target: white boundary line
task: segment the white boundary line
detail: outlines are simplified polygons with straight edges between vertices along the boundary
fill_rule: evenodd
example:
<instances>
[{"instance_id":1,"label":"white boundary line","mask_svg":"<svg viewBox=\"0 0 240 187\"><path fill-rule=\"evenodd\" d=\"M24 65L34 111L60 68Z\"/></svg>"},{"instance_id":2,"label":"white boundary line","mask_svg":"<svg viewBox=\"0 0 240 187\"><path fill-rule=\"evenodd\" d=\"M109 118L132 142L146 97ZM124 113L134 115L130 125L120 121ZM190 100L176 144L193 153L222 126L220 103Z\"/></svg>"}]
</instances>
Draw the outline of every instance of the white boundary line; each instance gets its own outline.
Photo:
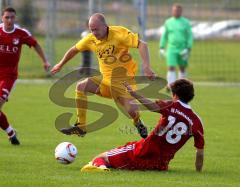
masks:
<instances>
[{"instance_id":1,"label":"white boundary line","mask_svg":"<svg viewBox=\"0 0 240 187\"><path fill-rule=\"evenodd\" d=\"M201 82L196 81L198 82L194 82L195 85L200 86L208 86L225 87L240 87L240 82L210 82L212 81L206 82L208 81L204 82L199 81ZM59 79L18 79L17 82L19 84L47 84L56 82Z\"/></svg>"}]
</instances>

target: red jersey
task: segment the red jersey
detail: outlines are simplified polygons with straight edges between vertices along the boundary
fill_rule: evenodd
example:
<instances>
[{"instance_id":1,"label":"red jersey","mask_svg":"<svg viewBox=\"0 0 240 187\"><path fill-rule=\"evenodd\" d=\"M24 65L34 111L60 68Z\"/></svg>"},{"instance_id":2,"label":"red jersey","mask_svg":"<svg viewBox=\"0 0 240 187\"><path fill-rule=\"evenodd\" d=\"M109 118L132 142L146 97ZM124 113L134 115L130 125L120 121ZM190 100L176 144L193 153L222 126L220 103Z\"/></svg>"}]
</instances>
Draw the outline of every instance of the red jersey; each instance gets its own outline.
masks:
<instances>
[{"instance_id":1,"label":"red jersey","mask_svg":"<svg viewBox=\"0 0 240 187\"><path fill-rule=\"evenodd\" d=\"M203 149L204 145L203 127L201 121L197 115L193 111L190 106L179 101L174 102L170 101L157 101L157 105L158 103L162 109L161 112L162 115L158 123L158 124L148 137L137 142L135 142L135 149L133 150L133 154L136 159L144 159L155 162L160 160L161 164L166 164L166 169L169 162L174 156L177 151L187 142L190 137L194 136L194 145L196 148Z\"/></svg>"},{"instance_id":2,"label":"red jersey","mask_svg":"<svg viewBox=\"0 0 240 187\"><path fill-rule=\"evenodd\" d=\"M26 29L23 29L15 25L13 30L9 32L5 31L4 28L3 24L0 24L0 78L9 77L13 78L17 78L18 72L18 65L20 57L22 45L26 43L29 47L34 46L38 43L37 42Z\"/></svg>"}]
</instances>

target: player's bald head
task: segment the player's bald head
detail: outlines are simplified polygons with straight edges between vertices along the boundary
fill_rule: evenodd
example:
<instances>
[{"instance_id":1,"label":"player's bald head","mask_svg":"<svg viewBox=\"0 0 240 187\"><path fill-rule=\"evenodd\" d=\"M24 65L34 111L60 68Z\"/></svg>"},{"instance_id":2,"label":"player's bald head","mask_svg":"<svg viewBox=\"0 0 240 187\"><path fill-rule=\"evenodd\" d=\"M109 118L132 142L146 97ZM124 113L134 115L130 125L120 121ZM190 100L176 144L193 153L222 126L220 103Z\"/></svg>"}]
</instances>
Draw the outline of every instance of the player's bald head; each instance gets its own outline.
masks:
<instances>
[{"instance_id":1,"label":"player's bald head","mask_svg":"<svg viewBox=\"0 0 240 187\"><path fill-rule=\"evenodd\" d=\"M177 3L175 3L175 5L174 3L172 7L178 8L182 9L182 5Z\"/></svg>"},{"instance_id":2,"label":"player's bald head","mask_svg":"<svg viewBox=\"0 0 240 187\"><path fill-rule=\"evenodd\" d=\"M89 19L89 24L94 24L99 23L100 24L107 25L105 20L105 16L103 14L99 13L96 13L92 15Z\"/></svg>"},{"instance_id":3,"label":"player's bald head","mask_svg":"<svg viewBox=\"0 0 240 187\"><path fill-rule=\"evenodd\" d=\"M104 15L100 13L96 13L92 15L89 19L89 29L92 33L97 39L102 39L106 37L107 37L107 33L108 27L106 23Z\"/></svg>"}]
</instances>

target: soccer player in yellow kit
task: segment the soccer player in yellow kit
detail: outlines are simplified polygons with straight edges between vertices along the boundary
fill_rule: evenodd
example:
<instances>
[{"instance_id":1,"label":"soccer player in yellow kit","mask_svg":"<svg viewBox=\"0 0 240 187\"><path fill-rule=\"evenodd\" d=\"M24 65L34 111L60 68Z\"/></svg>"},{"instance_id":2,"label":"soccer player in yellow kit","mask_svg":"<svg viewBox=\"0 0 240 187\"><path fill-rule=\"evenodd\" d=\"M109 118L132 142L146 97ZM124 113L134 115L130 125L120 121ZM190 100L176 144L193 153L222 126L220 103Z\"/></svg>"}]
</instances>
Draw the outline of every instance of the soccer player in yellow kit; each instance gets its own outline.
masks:
<instances>
[{"instance_id":1,"label":"soccer player in yellow kit","mask_svg":"<svg viewBox=\"0 0 240 187\"><path fill-rule=\"evenodd\" d=\"M132 119L141 137L146 138L148 134L146 128L140 118L138 108L132 96L127 91L122 83L127 82L137 89L134 83L134 77L138 66L129 53L129 48L138 48L141 57L143 62L143 66L144 74L152 81L155 77L155 73L150 69L148 47L146 43L139 39L139 35L121 26L107 26L104 15L99 13L94 13L89 20L89 30L92 32L82 39L75 45L69 49L59 63L54 66L51 71L54 74L60 71L63 66L79 52L86 50L92 51L96 53L98 59L101 75L87 78L79 82L76 87L77 122L73 127L61 129L63 133L68 135L75 134L82 136L87 133L86 117L87 103L87 98L86 93L93 93L106 98L113 98L116 102L118 104L124 108Z\"/></svg>"}]
</instances>

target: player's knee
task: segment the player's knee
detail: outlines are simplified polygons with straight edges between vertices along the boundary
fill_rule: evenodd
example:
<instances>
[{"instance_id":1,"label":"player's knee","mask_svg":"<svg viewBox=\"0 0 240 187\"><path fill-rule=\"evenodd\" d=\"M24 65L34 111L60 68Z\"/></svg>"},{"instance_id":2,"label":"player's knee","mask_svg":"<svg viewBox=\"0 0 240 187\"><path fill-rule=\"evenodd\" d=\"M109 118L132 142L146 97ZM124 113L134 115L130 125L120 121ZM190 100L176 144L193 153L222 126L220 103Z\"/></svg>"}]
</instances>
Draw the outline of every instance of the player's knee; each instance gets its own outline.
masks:
<instances>
[{"instance_id":1,"label":"player's knee","mask_svg":"<svg viewBox=\"0 0 240 187\"><path fill-rule=\"evenodd\" d=\"M175 71L177 69L173 66L169 66L168 70L169 68L169 71Z\"/></svg>"},{"instance_id":2,"label":"player's knee","mask_svg":"<svg viewBox=\"0 0 240 187\"><path fill-rule=\"evenodd\" d=\"M100 154L99 157L102 158L108 165L109 162L107 154L107 152L104 152Z\"/></svg>"},{"instance_id":3,"label":"player's knee","mask_svg":"<svg viewBox=\"0 0 240 187\"><path fill-rule=\"evenodd\" d=\"M94 158L93 159L92 161L98 158L102 158L103 159L107 162L108 162L107 152L102 152L104 153L101 153Z\"/></svg>"},{"instance_id":4,"label":"player's knee","mask_svg":"<svg viewBox=\"0 0 240 187\"><path fill-rule=\"evenodd\" d=\"M84 92L88 81L88 78L85 79L77 83L76 88L77 91L81 91Z\"/></svg>"}]
</instances>

